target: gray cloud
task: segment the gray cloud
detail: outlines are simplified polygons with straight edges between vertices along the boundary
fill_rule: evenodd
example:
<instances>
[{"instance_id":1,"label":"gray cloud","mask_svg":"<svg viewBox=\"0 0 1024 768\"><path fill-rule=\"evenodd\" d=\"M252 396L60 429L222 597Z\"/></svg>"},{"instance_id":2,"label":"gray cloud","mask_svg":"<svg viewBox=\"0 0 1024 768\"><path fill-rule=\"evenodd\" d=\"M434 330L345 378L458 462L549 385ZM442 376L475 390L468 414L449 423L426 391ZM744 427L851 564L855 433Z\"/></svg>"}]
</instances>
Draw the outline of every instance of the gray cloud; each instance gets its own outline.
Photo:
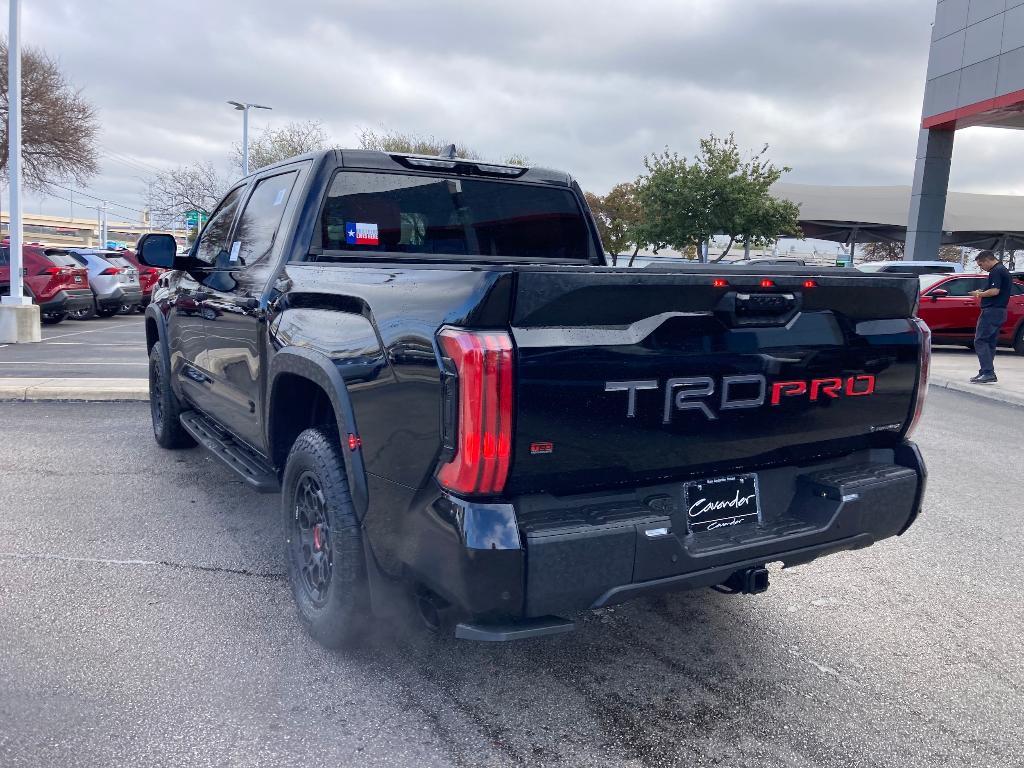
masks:
<instances>
[{"instance_id":1,"label":"gray cloud","mask_svg":"<svg viewBox=\"0 0 1024 768\"><path fill-rule=\"evenodd\" d=\"M339 144L353 145L358 127L386 126L462 141L495 158L521 151L537 163L568 169L588 188L600 191L638 174L643 156L667 145L689 155L703 134L734 130L742 144L753 147L769 141L773 158L794 168L790 181L844 184L909 184L912 172L934 0L588 0L455 1L371 0L267 0L158 3L121 0L92 3L33 0L25 3L25 38L53 53L102 113L105 159L91 192L142 208L145 177L152 168L208 159L227 167L232 143L240 139L240 118L224 101L240 98L270 104L275 111L254 115L254 128L305 119L321 119ZM952 184L963 189L1010 191L1024 186L1024 174L1005 163L1020 139L1015 132L971 131L959 135ZM42 208L64 213L67 202L43 201Z\"/></svg>"}]
</instances>

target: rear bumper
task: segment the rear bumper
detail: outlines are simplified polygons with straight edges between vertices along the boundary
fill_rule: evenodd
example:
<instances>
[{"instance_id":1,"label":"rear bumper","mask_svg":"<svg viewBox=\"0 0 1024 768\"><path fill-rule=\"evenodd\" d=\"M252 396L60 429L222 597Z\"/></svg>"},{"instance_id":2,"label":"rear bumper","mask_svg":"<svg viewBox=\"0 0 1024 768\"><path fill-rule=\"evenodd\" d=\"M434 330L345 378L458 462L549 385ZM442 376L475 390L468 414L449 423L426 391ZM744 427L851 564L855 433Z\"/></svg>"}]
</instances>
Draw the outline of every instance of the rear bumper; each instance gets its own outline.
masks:
<instances>
[{"instance_id":1,"label":"rear bumper","mask_svg":"<svg viewBox=\"0 0 1024 768\"><path fill-rule=\"evenodd\" d=\"M101 308L106 309L127 304L132 305L141 303L142 299L142 292L140 288L128 289L118 287L108 294L101 295L97 295L96 302Z\"/></svg>"},{"instance_id":2,"label":"rear bumper","mask_svg":"<svg viewBox=\"0 0 1024 768\"><path fill-rule=\"evenodd\" d=\"M635 489L628 492L569 497L522 497L513 504L481 504L445 497L429 506L433 518L417 549L428 557L409 565L423 582L475 621L535 620L623 602L644 595L717 585L738 571L780 561L790 568L838 551L859 549L907 530L919 513L927 474L916 445L905 443L900 448L864 451L845 458L802 467L779 467L758 473L761 490L762 522L719 532L687 533L679 483ZM437 536L437 523L452 525L457 536Z\"/></svg>"},{"instance_id":3,"label":"rear bumper","mask_svg":"<svg viewBox=\"0 0 1024 768\"><path fill-rule=\"evenodd\" d=\"M48 300L39 302L40 312L44 314L55 314L65 312L72 312L89 308L93 305L93 293L88 287L81 289L69 289L60 291Z\"/></svg>"}]
</instances>

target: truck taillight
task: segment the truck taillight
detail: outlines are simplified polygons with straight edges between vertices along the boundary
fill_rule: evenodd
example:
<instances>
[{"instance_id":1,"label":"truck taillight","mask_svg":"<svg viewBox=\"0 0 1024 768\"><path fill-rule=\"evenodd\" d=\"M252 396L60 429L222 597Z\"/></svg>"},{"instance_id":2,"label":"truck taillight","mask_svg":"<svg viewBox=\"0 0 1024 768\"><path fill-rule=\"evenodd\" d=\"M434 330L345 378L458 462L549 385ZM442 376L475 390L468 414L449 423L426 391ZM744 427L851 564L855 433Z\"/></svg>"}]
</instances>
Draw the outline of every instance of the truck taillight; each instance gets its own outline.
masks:
<instances>
[{"instance_id":1,"label":"truck taillight","mask_svg":"<svg viewBox=\"0 0 1024 768\"><path fill-rule=\"evenodd\" d=\"M42 269L39 273L40 276L43 275L55 276L61 273L61 269L55 266Z\"/></svg>"},{"instance_id":2,"label":"truck taillight","mask_svg":"<svg viewBox=\"0 0 1024 768\"><path fill-rule=\"evenodd\" d=\"M98 273L101 275L107 276L120 274L123 271L119 268L115 267L109 267Z\"/></svg>"},{"instance_id":3,"label":"truck taillight","mask_svg":"<svg viewBox=\"0 0 1024 768\"><path fill-rule=\"evenodd\" d=\"M920 342L918 377L913 415L905 433L905 437L910 437L917 426L922 416L928 389L931 351L931 330L920 318L914 318L913 322L917 327Z\"/></svg>"},{"instance_id":4,"label":"truck taillight","mask_svg":"<svg viewBox=\"0 0 1024 768\"><path fill-rule=\"evenodd\" d=\"M501 493L506 483L511 457L513 380L513 349L510 336L504 331L470 331L446 328L439 333L438 338L446 367L442 382L442 442L449 460L440 467L436 478L444 488L460 494L491 495Z\"/></svg>"}]
</instances>

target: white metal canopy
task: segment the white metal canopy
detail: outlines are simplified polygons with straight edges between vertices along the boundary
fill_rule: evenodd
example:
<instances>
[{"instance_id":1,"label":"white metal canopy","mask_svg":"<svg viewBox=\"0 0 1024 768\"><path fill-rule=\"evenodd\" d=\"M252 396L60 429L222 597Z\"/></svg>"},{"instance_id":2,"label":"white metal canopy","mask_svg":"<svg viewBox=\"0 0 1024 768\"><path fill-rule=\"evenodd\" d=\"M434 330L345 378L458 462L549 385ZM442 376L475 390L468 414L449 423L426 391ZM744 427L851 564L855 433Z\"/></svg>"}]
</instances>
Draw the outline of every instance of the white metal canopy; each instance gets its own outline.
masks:
<instances>
[{"instance_id":1,"label":"white metal canopy","mask_svg":"<svg viewBox=\"0 0 1024 768\"><path fill-rule=\"evenodd\" d=\"M911 192L910 186L827 186L778 183L772 187L773 196L800 204L800 222L806 236L842 242L904 241L909 215ZM943 228L945 244L968 245L979 248L1024 249L1024 196L948 192Z\"/></svg>"}]
</instances>

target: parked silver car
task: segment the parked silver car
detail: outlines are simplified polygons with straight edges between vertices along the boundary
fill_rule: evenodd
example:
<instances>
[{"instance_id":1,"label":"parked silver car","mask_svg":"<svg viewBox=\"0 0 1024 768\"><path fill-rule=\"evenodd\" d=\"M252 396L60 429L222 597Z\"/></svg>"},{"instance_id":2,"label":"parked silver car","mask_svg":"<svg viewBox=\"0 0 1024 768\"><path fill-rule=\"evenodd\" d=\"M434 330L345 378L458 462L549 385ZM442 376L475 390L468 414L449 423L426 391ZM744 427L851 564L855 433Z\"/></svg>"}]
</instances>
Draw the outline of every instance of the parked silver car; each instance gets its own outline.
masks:
<instances>
[{"instance_id":1,"label":"parked silver car","mask_svg":"<svg viewBox=\"0 0 1024 768\"><path fill-rule=\"evenodd\" d=\"M88 269L89 282L94 294L95 313L102 317L112 316L123 308L134 306L142 302L142 292L137 268L115 251L88 249L70 249L71 256Z\"/></svg>"}]
</instances>

